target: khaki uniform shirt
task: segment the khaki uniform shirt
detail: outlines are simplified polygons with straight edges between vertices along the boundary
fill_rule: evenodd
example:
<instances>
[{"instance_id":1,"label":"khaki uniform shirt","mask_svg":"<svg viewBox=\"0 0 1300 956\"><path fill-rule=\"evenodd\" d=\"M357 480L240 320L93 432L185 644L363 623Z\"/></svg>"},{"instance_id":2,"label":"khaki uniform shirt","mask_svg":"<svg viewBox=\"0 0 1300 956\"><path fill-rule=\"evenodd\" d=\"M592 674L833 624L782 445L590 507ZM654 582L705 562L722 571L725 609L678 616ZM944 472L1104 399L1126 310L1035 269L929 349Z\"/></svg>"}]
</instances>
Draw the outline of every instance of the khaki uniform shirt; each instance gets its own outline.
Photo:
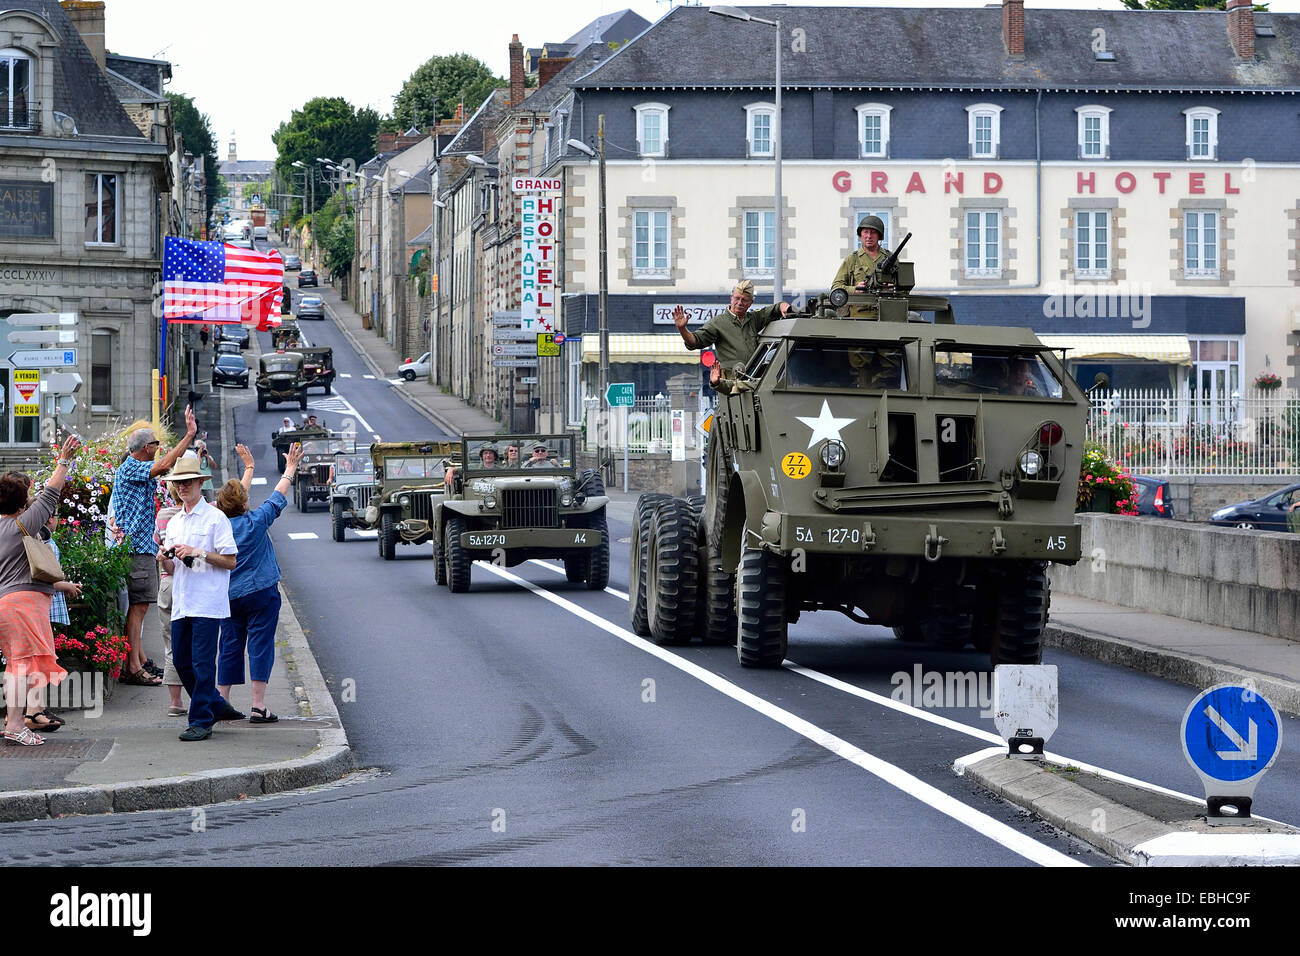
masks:
<instances>
[{"instance_id":1,"label":"khaki uniform shirt","mask_svg":"<svg viewBox=\"0 0 1300 956\"><path fill-rule=\"evenodd\" d=\"M737 365L747 364L756 349L759 333L772 321L781 317L780 303L760 309L751 308L742 320L733 315L729 309L711 319L698 329L693 330L697 350L713 346L724 374L730 376Z\"/></svg>"},{"instance_id":2,"label":"khaki uniform shirt","mask_svg":"<svg viewBox=\"0 0 1300 956\"><path fill-rule=\"evenodd\" d=\"M861 282L868 281L875 272L878 265L889 255L889 251L882 246L874 258L860 246L855 251L845 258L835 276L831 288L841 288L853 295L855 288ZM875 317L876 309L868 307L853 307L850 311L851 315L863 317Z\"/></svg>"}]
</instances>

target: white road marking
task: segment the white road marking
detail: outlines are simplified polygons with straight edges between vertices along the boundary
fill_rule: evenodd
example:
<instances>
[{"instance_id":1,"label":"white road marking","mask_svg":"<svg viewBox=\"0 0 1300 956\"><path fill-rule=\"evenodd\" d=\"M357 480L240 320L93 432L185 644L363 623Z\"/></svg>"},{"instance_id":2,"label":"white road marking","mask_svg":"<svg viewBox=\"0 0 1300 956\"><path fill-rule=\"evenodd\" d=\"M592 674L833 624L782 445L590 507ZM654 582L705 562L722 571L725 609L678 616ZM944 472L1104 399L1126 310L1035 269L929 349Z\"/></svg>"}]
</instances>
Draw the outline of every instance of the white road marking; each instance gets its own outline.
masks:
<instances>
[{"instance_id":1,"label":"white road marking","mask_svg":"<svg viewBox=\"0 0 1300 956\"><path fill-rule=\"evenodd\" d=\"M364 374L363 377L365 379L374 380L375 376L374 376L370 374Z\"/></svg>"},{"instance_id":2,"label":"white road marking","mask_svg":"<svg viewBox=\"0 0 1300 956\"><path fill-rule=\"evenodd\" d=\"M347 379L352 377L351 373L339 373L339 377L342 378Z\"/></svg>"},{"instance_id":3,"label":"white road marking","mask_svg":"<svg viewBox=\"0 0 1300 956\"><path fill-rule=\"evenodd\" d=\"M359 537L368 538L377 538L378 534L378 529L356 529L354 533Z\"/></svg>"},{"instance_id":4,"label":"white road marking","mask_svg":"<svg viewBox=\"0 0 1300 956\"><path fill-rule=\"evenodd\" d=\"M318 535L313 532L290 532L287 537L291 540L311 540L318 539Z\"/></svg>"},{"instance_id":5,"label":"white road marking","mask_svg":"<svg viewBox=\"0 0 1300 956\"><path fill-rule=\"evenodd\" d=\"M1027 859L1045 866L1085 866L1080 862L967 805L895 766L740 687L712 672L647 641L564 598L546 591L537 585L506 570L490 564L482 564L488 571L529 590L575 616L696 679L717 691L853 764L947 816Z\"/></svg>"},{"instance_id":6,"label":"white road marking","mask_svg":"<svg viewBox=\"0 0 1300 956\"><path fill-rule=\"evenodd\" d=\"M254 477L251 481L251 485L256 486L263 485L267 485L267 479L264 477Z\"/></svg>"},{"instance_id":7,"label":"white road marking","mask_svg":"<svg viewBox=\"0 0 1300 956\"><path fill-rule=\"evenodd\" d=\"M562 575L566 573L562 567L545 560L539 559L533 559L529 562L546 569ZM630 600L628 593L619 591L611 587L606 587L604 591L622 600L626 601Z\"/></svg>"},{"instance_id":8,"label":"white road marking","mask_svg":"<svg viewBox=\"0 0 1300 956\"><path fill-rule=\"evenodd\" d=\"M391 385L396 386L400 386L406 384L404 379L384 379Z\"/></svg>"}]
</instances>

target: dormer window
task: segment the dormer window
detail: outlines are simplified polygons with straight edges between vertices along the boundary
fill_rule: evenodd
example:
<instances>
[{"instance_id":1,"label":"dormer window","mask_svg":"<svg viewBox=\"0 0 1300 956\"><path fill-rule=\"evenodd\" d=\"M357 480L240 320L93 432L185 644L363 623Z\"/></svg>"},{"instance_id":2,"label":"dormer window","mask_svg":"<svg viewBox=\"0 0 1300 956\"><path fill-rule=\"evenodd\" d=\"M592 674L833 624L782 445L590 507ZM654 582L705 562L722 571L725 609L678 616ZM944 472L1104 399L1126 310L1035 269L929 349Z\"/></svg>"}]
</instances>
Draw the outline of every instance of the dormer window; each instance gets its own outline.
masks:
<instances>
[{"instance_id":1,"label":"dormer window","mask_svg":"<svg viewBox=\"0 0 1300 956\"><path fill-rule=\"evenodd\" d=\"M36 117L31 100L33 65L31 58L26 54L14 49L0 50L0 127L8 129L31 129Z\"/></svg>"},{"instance_id":2,"label":"dormer window","mask_svg":"<svg viewBox=\"0 0 1300 956\"><path fill-rule=\"evenodd\" d=\"M983 103L965 107L968 114L968 137L971 159L993 159L998 157L1000 141L1000 114L1003 108L994 104Z\"/></svg>"},{"instance_id":3,"label":"dormer window","mask_svg":"<svg viewBox=\"0 0 1300 956\"><path fill-rule=\"evenodd\" d=\"M868 103L857 106L860 153L861 158L887 158L890 135L889 123L892 106L876 103Z\"/></svg>"},{"instance_id":4,"label":"dormer window","mask_svg":"<svg viewBox=\"0 0 1300 956\"><path fill-rule=\"evenodd\" d=\"M1186 124L1186 139L1187 159L1212 161L1217 159L1217 118L1220 111L1207 107L1198 107L1185 110Z\"/></svg>"},{"instance_id":5,"label":"dormer window","mask_svg":"<svg viewBox=\"0 0 1300 956\"><path fill-rule=\"evenodd\" d=\"M773 103L751 103L745 107L747 115L747 141L749 157L770 157L774 155L774 139L775 107Z\"/></svg>"},{"instance_id":6,"label":"dormer window","mask_svg":"<svg viewBox=\"0 0 1300 956\"><path fill-rule=\"evenodd\" d=\"M670 107L661 103L645 103L634 107L637 118L637 137L640 155L646 157L663 157L667 156L668 130L668 114Z\"/></svg>"},{"instance_id":7,"label":"dormer window","mask_svg":"<svg viewBox=\"0 0 1300 956\"><path fill-rule=\"evenodd\" d=\"M1109 115L1112 109L1101 106L1092 105L1077 108L1078 120L1078 137L1079 159L1105 159L1109 157Z\"/></svg>"}]
</instances>

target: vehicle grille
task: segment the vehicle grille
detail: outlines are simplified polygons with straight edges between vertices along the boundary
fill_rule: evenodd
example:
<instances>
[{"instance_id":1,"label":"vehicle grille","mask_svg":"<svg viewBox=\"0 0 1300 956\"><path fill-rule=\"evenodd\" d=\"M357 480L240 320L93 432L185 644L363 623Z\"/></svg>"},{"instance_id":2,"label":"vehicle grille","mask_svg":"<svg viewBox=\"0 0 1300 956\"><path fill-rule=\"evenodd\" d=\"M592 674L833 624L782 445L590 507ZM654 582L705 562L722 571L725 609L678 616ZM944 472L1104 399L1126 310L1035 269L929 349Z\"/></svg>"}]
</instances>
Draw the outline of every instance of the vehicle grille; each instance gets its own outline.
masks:
<instances>
[{"instance_id":1,"label":"vehicle grille","mask_svg":"<svg viewBox=\"0 0 1300 956\"><path fill-rule=\"evenodd\" d=\"M374 491L373 486L363 485L353 489L349 489L349 494L356 493L357 507L362 509L366 508L369 504Z\"/></svg>"},{"instance_id":2,"label":"vehicle grille","mask_svg":"<svg viewBox=\"0 0 1300 956\"><path fill-rule=\"evenodd\" d=\"M537 489L507 490L502 491L503 528L556 528L560 526L558 510L558 491L554 488Z\"/></svg>"},{"instance_id":3,"label":"vehicle grille","mask_svg":"<svg viewBox=\"0 0 1300 956\"><path fill-rule=\"evenodd\" d=\"M410 517L417 520L431 522L433 518L433 494L425 492L411 493Z\"/></svg>"}]
</instances>

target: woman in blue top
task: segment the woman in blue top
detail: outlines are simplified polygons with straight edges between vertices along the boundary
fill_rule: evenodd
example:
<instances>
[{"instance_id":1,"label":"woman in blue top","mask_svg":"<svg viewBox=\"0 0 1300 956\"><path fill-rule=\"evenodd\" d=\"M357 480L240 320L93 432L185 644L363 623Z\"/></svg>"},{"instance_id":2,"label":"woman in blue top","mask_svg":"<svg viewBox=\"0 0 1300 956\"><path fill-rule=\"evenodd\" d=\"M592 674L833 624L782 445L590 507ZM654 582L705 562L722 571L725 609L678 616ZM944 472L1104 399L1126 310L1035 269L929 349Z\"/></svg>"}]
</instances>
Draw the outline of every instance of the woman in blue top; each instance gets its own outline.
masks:
<instances>
[{"instance_id":1,"label":"woman in blue top","mask_svg":"<svg viewBox=\"0 0 1300 956\"><path fill-rule=\"evenodd\" d=\"M250 724L275 723L279 718L265 707L265 694L275 657L274 643L281 601L278 587L280 572L268 531L271 525L287 505L286 495L292 486L298 465L303 456L302 444L294 443L286 454L285 472L266 501L257 509L250 511L248 493L252 481L254 466L251 453L245 445L235 447L245 466L242 480L228 480L217 494L216 507L230 519L239 557L230 578L229 595L231 616L222 622L217 674L218 690L228 701L231 685L244 683L244 653L247 645L252 698Z\"/></svg>"}]
</instances>

